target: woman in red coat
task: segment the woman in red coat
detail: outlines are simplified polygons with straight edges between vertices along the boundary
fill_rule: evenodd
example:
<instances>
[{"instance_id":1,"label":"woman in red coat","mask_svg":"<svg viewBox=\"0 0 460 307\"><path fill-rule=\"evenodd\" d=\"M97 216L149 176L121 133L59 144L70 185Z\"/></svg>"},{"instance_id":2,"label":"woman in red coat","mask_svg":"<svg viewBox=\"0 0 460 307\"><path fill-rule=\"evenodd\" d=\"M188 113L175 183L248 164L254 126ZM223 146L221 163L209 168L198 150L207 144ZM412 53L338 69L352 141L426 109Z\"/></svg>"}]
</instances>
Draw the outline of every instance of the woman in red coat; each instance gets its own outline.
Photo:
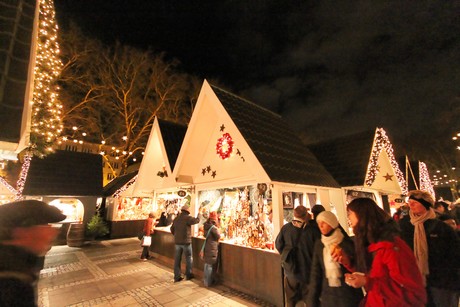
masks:
<instances>
[{"instance_id":1,"label":"woman in red coat","mask_svg":"<svg viewBox=\"0 0 460 307\"><path fill-rule=\"evenodd\" d=\"M348 218L355 234L356 268L350 268L353 274L346 274L345 280L348 285L357 288L364 287L367 294L361 305L374 307L383 306L425 306L427 299L422 277L417 265L414 254L407 244L399 236L399 229L393 219L370 198L356 198L347 207Z\"/></svg>"},{"instance_id":2,"label":"woman in red coat","mask_svg":"<svg viewBox=\"0 0 460 307\"><path fill-rule=\"evenodd\" d=\"M144 224L143 231L144 236L150 236L153 234L155 225L155 215L152 211L150 214L149 212L149 217L145 220ZM146 261L148 260L149 256L149 252L150 246L143 246L143 250L141 256L141 260Z\"/></svg>"}]
</instances>

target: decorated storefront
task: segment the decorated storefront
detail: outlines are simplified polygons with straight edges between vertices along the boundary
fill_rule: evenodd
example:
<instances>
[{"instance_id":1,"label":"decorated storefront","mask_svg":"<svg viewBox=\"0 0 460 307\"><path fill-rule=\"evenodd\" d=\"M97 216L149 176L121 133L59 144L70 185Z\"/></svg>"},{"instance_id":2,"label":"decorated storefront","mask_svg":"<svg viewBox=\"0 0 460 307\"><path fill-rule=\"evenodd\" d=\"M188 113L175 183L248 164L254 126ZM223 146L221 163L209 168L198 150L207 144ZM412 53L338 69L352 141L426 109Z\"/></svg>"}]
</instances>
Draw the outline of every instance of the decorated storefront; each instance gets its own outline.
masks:
<instances>
[{"instance_id":1,"label":"decorated storefront","mask_svg":"<svg viewBox=\"0 0 460 307\"><path fill-rule=\"evenodd\" d=\"M320 201L327 208L335 207L342 208L344 199L337 183L279 116L250 102L216 87L211 86L205 80L172 174L178 186L187 186L191 191L191 214L201 216L201 222L193 228L193 258L198 259L198 253L204 238L200 227L210 212L216 211L220 220L220 230L223 237L220 246L220 261L219 272L222 281L225 285L262 298L276 305L283 305L282 276L279 255L274 248L273 242L281 226L292 219L292 212L295 206L304 205L309 207ZM152 250L157 254L158 259L172 263L174 252L174 239L168 228L157 228L153 240ZM202 269L203 263L196 260L194 265L198 274Z\"/></svg>"}]
</instances>

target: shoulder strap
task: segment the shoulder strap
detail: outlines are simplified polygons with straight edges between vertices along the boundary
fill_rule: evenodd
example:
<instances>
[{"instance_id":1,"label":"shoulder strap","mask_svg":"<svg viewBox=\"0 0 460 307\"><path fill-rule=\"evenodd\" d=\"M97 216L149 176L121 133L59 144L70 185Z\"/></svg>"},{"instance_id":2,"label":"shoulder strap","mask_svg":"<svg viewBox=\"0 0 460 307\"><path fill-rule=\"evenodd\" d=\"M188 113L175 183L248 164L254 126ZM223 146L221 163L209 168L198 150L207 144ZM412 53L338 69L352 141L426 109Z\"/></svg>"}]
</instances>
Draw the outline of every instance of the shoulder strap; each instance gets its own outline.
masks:
<instances>
[{"instance_id":1,"label":"shoulder strap","mask_svg":"<svg viewBox=\"0 0 460 307\"><path fill-rule=\"evenodd\" d=\"M201 251L203 251L206 243L206 241L209 235L211 230L214 226L213 224L208 231L206 236L205 239L205 240L202 246Z\"/></svg>"}]
</instances>

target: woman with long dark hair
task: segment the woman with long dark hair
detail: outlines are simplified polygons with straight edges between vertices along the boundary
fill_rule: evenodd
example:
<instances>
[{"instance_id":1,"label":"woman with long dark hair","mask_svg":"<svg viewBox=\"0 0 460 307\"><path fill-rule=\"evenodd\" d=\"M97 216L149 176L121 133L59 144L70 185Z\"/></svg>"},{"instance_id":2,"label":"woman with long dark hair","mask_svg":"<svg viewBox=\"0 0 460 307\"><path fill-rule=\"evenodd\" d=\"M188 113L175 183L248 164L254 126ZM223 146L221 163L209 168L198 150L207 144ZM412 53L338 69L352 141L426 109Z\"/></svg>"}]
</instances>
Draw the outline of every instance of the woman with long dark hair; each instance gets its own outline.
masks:
<instances>
[{"instance_id":1,"label":"woman with long dark hair","mask_svg":"<svg viewBox=\"0 0 460 307\"><path fill-rule=\"evenodd\" d=\"M406 243L399 237L399 228L395 221L370 198L356 198L347 207L348 219L355 235L356 268L349 268L355 273L346 275L345 281L350 286L357 288L364 287L367 294L361 305L366 306L424 306L427 300L422 278L412 251Z\"/></svg>"}]
</instances>

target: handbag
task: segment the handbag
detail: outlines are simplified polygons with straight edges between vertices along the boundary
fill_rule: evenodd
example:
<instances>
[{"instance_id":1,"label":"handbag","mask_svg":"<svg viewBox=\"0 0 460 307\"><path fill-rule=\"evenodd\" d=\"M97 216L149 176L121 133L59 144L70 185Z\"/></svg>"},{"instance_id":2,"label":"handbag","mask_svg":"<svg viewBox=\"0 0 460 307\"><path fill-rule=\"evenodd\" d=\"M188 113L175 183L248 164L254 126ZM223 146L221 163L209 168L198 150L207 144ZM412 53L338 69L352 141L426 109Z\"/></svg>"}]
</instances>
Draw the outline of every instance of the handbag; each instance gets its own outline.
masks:
<instances>
[{"instance_id":1,"label":"handbag","mask_svg":"<svg viewBox=\"0 0 460 307\"><path fill-rule=\"evenodd\" d=\"M213 224L208 231L206 236L205 239L205 240L199 253L199 257L202 259L204 259L204 250L206 242L207 239L209 235L211 230L214 226Z\"/></svg>"},{"instance_id":2,"label":"handbag","mask_svg":"<svg viewBox=\"0 0 460 307\"><path fill-rule=\"evenodd\" d=\"M144 247L152 246L151 245L151 238L152 240L151 236L144 236L142 240L142 244L140 244Z\"/></svg>"}]
</instances>

